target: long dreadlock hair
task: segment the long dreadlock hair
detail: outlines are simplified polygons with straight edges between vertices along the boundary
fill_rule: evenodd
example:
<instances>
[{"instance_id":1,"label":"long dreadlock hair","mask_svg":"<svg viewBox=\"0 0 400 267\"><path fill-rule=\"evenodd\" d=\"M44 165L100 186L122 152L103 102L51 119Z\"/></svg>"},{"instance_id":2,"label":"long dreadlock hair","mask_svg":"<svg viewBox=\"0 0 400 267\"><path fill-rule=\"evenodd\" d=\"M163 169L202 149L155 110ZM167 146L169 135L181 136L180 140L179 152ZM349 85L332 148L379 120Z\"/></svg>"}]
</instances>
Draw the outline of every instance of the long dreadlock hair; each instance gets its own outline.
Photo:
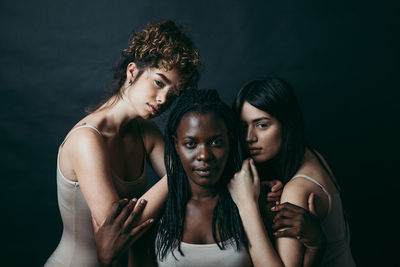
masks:
<instances>
[{"instance_id":1,"label":"long dreadlock hair","mask_svg":"<svg viewBox=\"0 0 400 267\"><path fill-rule=\"evenodd\" d=\"M167 172L168 188L168 197L164 214L161 219L159 231L159 235L156 242L156 251L157 255L161 260L165 258L168 252L177 248L183 257L180 245L183 235L186 206L191 196L190 188L187 176L184 170L179 157L175 148L174 138L177 136L177 129L183 116L190 112L195 112L199 114L213 114L222 118L227 128L230 144L230 149L228 159L223 173L218 183L219 198L213 212L212 227L213 240L217 243L220 249L225 249L227 239L233 238L238 250L240 244L248 247L247 239L242 225L238 210L231 197L227 187L228 182L241 167L241 160L239 150L237 129L234 117L232 111L225 103L221 101L216 90L192 90L180 97L175 107L171 112L165 132L165 149L164 160ZM219 244L216 233L217 231L222 242Z\"/></svg>"}]
</instances>

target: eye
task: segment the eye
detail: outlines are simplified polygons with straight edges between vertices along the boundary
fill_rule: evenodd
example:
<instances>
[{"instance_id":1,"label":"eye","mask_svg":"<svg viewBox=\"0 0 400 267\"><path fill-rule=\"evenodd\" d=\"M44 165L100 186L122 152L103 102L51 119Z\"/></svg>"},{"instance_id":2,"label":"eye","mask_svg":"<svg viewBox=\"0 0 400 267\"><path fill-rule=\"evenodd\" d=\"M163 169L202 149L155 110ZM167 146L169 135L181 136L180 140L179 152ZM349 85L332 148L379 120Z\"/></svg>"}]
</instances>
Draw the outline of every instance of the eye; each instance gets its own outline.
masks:
<instances>
[{"instance_id":1,"label":"eye","mask_svg":"<svg viewBox=\"0 0 400 267\"><path fill-rule=\"evenodd\" d=\"M164 87L164 83L158 80L154 80L154 82L156 85L157 86L160 88L163 88Z\"/></svg>"},{"instance_id":2,"label":"eye","mask_svg":"<svg viewBox=\"0 0 400 267\"><path fill-rule=\"evenodd\" d=\"M262 129L266 128L270 125L269 124L265 123L257 123L256 126L257 128Z\"/></svg>"},{"instance_id":3,"label":"eye","mask_svg":"<svg viewBox=\"0 0 400 267\"><path fill-rule=\"evenodd\" d=\"M225 143L223 139L219 138L212 140L211 145L215 147L222 147Z\"/></svg>"},{"instance_id":4,"label":"eye","mask_svg":"<svg viewBox=\"0 0 400 267\"><path fill-rule=\"evenodd\" d=\"M193 141L186 141L185 143L184 141L184 146L187 148L192 149L196 147L196 143Z\"/></svg>"}]
</instances>

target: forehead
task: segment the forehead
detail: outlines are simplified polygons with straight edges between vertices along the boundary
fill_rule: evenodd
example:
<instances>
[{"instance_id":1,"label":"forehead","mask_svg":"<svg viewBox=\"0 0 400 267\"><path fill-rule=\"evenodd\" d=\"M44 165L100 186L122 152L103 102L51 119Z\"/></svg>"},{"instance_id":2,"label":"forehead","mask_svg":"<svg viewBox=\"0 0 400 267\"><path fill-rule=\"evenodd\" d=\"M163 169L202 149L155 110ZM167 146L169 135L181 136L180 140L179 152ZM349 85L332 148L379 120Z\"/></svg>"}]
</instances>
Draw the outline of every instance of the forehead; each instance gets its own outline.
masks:
<instances>
[{"instance_id":1,"label":"forehead","mask_svg":"<svg viewBox=\"0 0 400 267\"><path fill-rule=\"evenodd\" d=\"M147 70L149 74L153 75L164 76L170 81L173 83L178 83L179 80L181 76L178 69L177 68L173 68L169 70L164 69L166 68L161 67L159 68L150 68Z\"/></svg>"},{"instance_id":2,"label":"forehead","mask_svg":"<svg viewBox=\"0 0 400 267\"><path fill-rule=\"evenodd\" d=\"M200 114L195 112L189 112L183 116L178 126L177 131L178 138L188 136L202 136L209 137L217 135L227 135L227 128L224 122L221 117L215 114L211 113Z\"/></svg>"},{"instance_id":3,"label":"forehead","mask_svg":"<svg viewBox=\"0 0 400 267\"><path fill-rule=\"evenodd\" d=\"M272 119L273 117L268 113L255 107L249 103L250 102L245 101L242 107L240 116L242 121L250 122L256 119L264 117Z\"/></svg>"}]
</instances>

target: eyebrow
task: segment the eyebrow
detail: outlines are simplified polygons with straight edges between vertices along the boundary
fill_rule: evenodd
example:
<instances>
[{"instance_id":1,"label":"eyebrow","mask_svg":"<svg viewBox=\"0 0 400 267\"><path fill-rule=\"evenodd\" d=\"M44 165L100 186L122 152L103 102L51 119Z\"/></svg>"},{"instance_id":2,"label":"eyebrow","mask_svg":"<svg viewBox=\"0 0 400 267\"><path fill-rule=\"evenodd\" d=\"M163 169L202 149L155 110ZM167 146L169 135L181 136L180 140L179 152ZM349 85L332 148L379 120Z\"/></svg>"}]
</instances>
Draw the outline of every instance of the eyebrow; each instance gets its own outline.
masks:
<instances>
[{"instance_id":1,"label":"eyebrow","mask_svg":"<svg viewBox=\"0 0 400 267\"><path fill-rule=\"evenodd\" d=\"M258 122L262 120L269 120L270 122L271 119L267 117L259 117L261 118L257 118L252 121L254 122Z\"/></svg>"},{"instance_id":2,"label":"eyebrow","mask_svg":"<svg viewBox=\"0 0 400 267\"><path fill-rule=\"evenodd\" d=\"M171 84L171 82L164 74L160 73L155 73L158 75L168 84Z\"/></svg>"}]
</instances>

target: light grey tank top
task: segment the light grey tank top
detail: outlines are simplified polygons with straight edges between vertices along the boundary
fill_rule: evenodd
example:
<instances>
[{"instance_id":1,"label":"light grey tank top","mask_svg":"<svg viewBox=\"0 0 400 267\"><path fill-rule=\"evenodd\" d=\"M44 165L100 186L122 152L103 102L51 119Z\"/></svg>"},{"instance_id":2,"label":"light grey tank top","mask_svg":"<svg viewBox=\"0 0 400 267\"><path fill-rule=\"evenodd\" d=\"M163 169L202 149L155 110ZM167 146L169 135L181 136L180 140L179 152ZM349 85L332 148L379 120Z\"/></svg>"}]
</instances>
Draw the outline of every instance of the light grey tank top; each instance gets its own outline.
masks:
<instances>
[{"instance_id":1,"label":"light grey tank top","mask_svg":"<svg viewBox=\"0 0 400 267\"><path fill-rule=\"evenodd\" d=\"M345 220L339 193L331 194L326 190L324 186L315 179L305 175L298 174L291 179L300 178L304 178L318 185L324 191L328 198L329 204L327 215L321 223L321 227L327 239L327 247L320 266L339 267L351 267L356 266L351 253L350 244L350 234L348 225Z\"/></svg>"},{"instance_id":2,"label":"light grey tank top","mask_svg":"<svg viewBox=\"0 0 400 267\"><path fill-rule=\"evenodd\" d=\"M162 262L157 256L157 262L159 267L184 267L182 266L194 267L248 267L252 266L250 256L244 247L241 247L239 251L237 251L235 243L232 238L227 244L225 249L221 250L216 243L212 244L193 244L181 242L181 250L185 256L181 255L177 248L173 251L174 255L170 251Z\"/></svg>"},{"instance_id":3,"label":"light grey tank top","mask_svg":"<svg viewBox=\"0 0 400 267\"><path fill-rule=\"evenodd\" d=\"M47 261L45 267L60 266L66 266L70 267L74 266L85 267L100 266L97 257L97 253L93 230L91 213L84 197L79 187L79 183L68 180L61 172L59 165L59 151L57 157L57 195L59 208L63 223L63 233L59 245ZM121 198L125 197L129 199L141 196L146 188L146 170L145 166L146 160L144 159L144 166L142 166L142 172L141 176L130 182L121 179L113 173L112 179L118 193ZM66 137L60 147L65 142L72 132L84 127L92 129L101 135L100 131L92 125L84 124L73 129Z\"/></svg>"}]
</instances>

